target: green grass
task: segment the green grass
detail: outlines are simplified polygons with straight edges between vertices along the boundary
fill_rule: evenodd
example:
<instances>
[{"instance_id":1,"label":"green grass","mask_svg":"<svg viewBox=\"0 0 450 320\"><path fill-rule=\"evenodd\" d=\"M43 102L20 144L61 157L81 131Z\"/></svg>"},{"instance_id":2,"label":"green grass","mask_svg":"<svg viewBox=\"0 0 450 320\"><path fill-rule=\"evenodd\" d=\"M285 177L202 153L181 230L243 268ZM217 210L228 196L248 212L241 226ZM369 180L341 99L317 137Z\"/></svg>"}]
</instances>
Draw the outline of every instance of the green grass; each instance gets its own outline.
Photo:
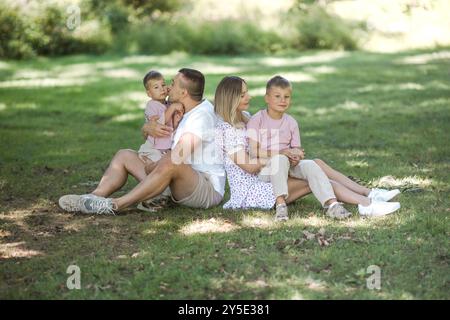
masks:
<instances>
[{"instance_id":1,"label":"green grass","mask_svg":"<svg viewBox=\"0 0 450 320\"><path fill-rule=\"evenodd\" d=\"M448 49L442 48L438 54L430 55L431 51L412 51L393 54L325 52L308 52L295 56L270 57L260 56L226 57L189 56L181 54L155 57L79 56L18 62L0 61L0 298L101 299L117 298L160 299L449 299L449 214L450 210L449 191L450 151L448 141L450 125L450 90ZM354 214L348 222L332 221L324 215L318 203L311 195L299 200L290 208L291 219L286 223L273 223L271 211L224 211L219 207L205 211L173 207L154 214L143 213L132 208L116 216L88 216L65 214L57 206L57 199L63 194L88 192L99 178L116 150L123 148L137 149L141 143L142 105L145 99L141 78L149 68L159 69L169 78L186 65L205 71L207 81L206 94L211 99L219 80L226 74L238 74L247 79L253 98L251 111L255 113L263 104L261 91L270 75L285 74L294 84L293 102L290 112L300 123L302 143L310 158L318 157L368 186L399 187L403 192L398 198L402 205L401 211L381 219L368 220L359 218L355 206L347 206ZM74 264L81 268L81 290L67 290L67 267ZM381 290L368 290L366 284L370 264L381 267ZM316 234L312 240L305 239L304 230ZM130 179L122 193L136 184ZM419 64L411 63L411 57L424 60ZM319 244L326 238L330 245Z\"/></svg>"}]
</instances>

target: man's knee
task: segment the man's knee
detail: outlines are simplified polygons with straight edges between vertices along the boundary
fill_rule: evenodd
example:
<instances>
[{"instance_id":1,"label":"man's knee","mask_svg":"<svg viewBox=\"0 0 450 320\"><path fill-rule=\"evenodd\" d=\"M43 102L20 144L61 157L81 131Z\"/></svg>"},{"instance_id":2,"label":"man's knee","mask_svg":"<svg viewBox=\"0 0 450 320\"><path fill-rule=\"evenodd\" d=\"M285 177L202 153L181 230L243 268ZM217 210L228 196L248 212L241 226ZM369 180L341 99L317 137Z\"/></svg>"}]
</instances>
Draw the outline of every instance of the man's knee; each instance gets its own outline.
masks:
<instances>
[{"instance_id":1,"label":"man's knee","mask_svg":"<svg viewBox=\"0 0 450 320\"><path fill-rule=\"evenodd\" d=\"M156 166L154 170L155 171L159 173L171 173L175 171L176 170L176 166L171 159L170 156L163 156L156 164Z\"/></svg>"},{"instance_id":2,"label":"man's knee","mask_svg":"<svg viewBox=\"0 0 450 320\"><path fill-rule=\"evenodd\" d=\"M136 152L130 149L121 149L117 151L114 157L115 160L118 160L123 162L130 158L131 156L135 156L136 154Z\"/></svg>"}]
</instances>

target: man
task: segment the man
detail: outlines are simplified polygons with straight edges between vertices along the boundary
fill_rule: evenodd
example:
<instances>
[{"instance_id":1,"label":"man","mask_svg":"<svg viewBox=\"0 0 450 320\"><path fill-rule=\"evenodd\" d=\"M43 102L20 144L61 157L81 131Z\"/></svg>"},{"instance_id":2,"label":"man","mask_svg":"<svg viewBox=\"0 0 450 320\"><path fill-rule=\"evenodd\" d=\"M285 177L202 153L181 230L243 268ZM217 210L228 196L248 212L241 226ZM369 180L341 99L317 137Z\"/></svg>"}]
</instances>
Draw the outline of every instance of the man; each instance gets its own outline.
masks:
<instances>
[{"instance_id":1,"label":"man","mask_svg":"<svg viewBox=\"0 0 450 320\"><path fill-rule=\"evenodd\" d=\"M169 88L169 101L174 102L179 102L184 105L185 113L175 133L171 152L167 154L156 164L151 173L147 175L144 166L134 151L130 150L121 150L116 154L97 187L91 194L83 195L67 195L60 198L59 203L61 208L67 211L80 211L84 213L113 213L134 204L161 194L166 187L170 186L173 202L195 208L207 208L218 205L223 198L225 186L225 173L223 165L215 149L214 129L217 120L212 104L203 97L205 80L203 74L196 70L184 68L180 70L173 80ZM140 181L138 185L124 196L117 198L106 198L119 189L125 184L129 173ZM143 127L145 133L163 134L168 130L163 126L158 126L153 123Z\"/></svg>"}]
</instances>

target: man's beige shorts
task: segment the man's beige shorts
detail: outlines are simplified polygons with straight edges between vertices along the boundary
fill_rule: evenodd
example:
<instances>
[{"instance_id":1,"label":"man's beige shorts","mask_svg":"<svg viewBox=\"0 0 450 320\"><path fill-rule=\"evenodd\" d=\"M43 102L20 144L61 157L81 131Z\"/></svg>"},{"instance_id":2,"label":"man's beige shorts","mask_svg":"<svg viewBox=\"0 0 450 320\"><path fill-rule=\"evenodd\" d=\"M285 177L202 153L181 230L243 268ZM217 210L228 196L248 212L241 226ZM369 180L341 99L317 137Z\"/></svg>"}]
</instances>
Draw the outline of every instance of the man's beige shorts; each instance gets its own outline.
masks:
<instances>
[{"instance_id":1,"label":"man's beige shorts","mask_svg":"<svg viewBox=\"0 0 450 320\"><path fill-rule=\"evenodd\" d=\"M197 185L193 193L189 196L183 199L179 200L175 200L172 195L172 200L174 203L194 208L202 208L206 209L217 205L221 202L223 198L214 188L209 178L209 174L202 172L196 171L199 177Z\"/></svg>"}]
</instances>

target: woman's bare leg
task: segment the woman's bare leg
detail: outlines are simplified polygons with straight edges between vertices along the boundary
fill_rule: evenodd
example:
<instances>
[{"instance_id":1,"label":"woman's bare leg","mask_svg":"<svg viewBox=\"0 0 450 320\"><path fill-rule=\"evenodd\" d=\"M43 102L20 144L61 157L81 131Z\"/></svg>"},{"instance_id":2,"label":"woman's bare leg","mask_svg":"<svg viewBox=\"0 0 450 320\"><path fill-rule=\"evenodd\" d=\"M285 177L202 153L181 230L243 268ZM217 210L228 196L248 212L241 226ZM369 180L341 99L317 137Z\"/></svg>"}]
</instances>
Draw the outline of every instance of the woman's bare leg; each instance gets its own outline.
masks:
<instances>
[{"instance_id":1,"label":"woman's bare leg","mask_svg":"<svg viewBox=\"0 0 450 320\"><path fill-rule=\"evenodd\" d=\"M298 199L310 193L311 193L311 191L307 182L308 181L293 178L289 177L287 183L288 181L288 191L289 195L286 199L286 203L288 204L293 202Z\"/></svg>"},{"instance_id":2,"label":"woman's bare leg","mask_svg":"<svg viewBox=\"0 0 450 320\"><path fill-rule=\"evenodd\" d=\"M98 185L92 193L98 196L107 197L122 187L126 182L129 174L135 177L138 181L142 181L146 176L144 163L139 158L137 152L128 149L124 149L118 151L113 158L108 168L105 172Z\"/></svg>"},{"instance_id":3,"label":"woman's bare leg","mask_svg":"<svg viewBox=\"0 0 450 320\"><path fill-rule=\"evenodd\" d=\"M333 188L335 194L338 200L349 204L360 204L364 206L366 206L370 205L370 200L369 198L358 193L357 193L338 182L333 180L329 180Z\"/></svg>"},{"instance_id":4,"label":"woman's bare leg","mask_svg":"<svg viewBox=\"0 0 450 320\"><path fill-rule=\"evenodd\" d=\"M338 171L332 168L328 165L321 159L313 159L321 168L328 177L329 179L339 183L339 184L344 186L354 192L360 195L367 196L371 190L353 181Z\"/></svg>"}]
</instances>

